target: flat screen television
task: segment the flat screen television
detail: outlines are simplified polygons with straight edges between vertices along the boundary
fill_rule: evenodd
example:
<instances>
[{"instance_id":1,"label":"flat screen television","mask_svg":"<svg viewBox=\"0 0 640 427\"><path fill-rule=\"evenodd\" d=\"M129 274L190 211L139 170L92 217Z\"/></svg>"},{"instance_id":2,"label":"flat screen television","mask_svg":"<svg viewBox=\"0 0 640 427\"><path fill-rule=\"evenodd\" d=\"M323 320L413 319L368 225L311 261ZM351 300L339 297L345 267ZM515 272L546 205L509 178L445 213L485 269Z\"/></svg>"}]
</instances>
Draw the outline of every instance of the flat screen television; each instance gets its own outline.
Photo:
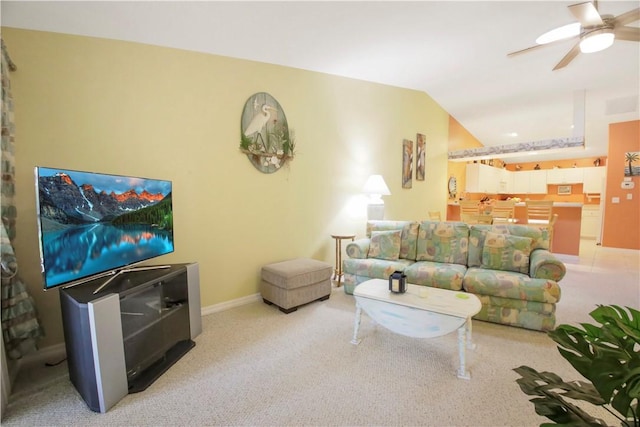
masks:
<instances>
[{"instance_id":1,"label":"flat screen television","mask_svg":"<svg viewBox=\"0 0 640 427\"><path fill-rule=\"evenodd\" d=\"M172 195L172 181L42 167L35 167L36 193L41 265L45 290L64 285L74 285L102 276L117 275L126 268L142 262L174 251Z\"/></svg>"}]
</instances>

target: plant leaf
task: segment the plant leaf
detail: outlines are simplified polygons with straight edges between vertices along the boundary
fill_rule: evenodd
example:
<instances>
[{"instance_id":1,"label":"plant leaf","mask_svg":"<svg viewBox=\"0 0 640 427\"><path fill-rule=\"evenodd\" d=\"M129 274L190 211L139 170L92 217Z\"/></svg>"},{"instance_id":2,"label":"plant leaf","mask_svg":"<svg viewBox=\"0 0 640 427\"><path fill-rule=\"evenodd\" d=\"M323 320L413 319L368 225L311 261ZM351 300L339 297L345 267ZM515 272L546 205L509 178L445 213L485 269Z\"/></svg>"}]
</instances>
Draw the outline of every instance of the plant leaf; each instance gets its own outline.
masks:
<instances>
[{"instance_id":1,"label":"plant leaf","mask_svg":"<svg viewBox=\"0 0 640 427\"><path fill-rule=\"evenodd\" d=\"M581 324L582 329L569 325L561 325L547 334L558 344L559 352L578 372L591 382L600 396L624 417L632 416L633 408L637 408L637 403L640 396L640 353L637 348L640 344L640 311L630 308L623 309L618 306L599 306L589 314L601 325Z\"/></svg>"},{"instance_id":2,"label":"plant leaf","mask_svg":"<svg viewBox=\"0 0 640 427\"><path fill-rule=\"evenodd\" d=\"M580 408L565 400L563 396L578 400L582 400L597 405L604 404L593 385L585 382L577 381L566 383L558 375L548 372L539 372L532 368L525 366L521 366L513 370L522 376L516 381L525 394L539 397L529 400L533 403L537 413L563 425L582 425L599 426L606 425L602 420L594 418Z\"/></svg>"}]
</instances>

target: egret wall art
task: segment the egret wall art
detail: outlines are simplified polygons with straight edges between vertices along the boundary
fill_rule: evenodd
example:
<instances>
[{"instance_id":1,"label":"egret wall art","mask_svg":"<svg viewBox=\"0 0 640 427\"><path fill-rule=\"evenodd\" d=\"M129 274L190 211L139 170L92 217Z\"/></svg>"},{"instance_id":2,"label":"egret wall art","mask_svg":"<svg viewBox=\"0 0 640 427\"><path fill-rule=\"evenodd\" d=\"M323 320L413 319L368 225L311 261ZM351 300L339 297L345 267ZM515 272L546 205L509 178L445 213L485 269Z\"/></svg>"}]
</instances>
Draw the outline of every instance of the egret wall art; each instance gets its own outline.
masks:
<instances>
[{"instance_id":1,"label":"egret wall art","mask_svg":"<svg viewBox=\"0 0 640 427\"><path fill-rule=\"evenodd\" d=\"M260 171L264 173L272 173L282 168L287 161L293 159L295 146L293 131L289 129L284 111L276 99L267 93L261 92L250 96L244 106L241 119L241 136L240 151L245 153L252 164Z\"/></svg>"}]
</instances>

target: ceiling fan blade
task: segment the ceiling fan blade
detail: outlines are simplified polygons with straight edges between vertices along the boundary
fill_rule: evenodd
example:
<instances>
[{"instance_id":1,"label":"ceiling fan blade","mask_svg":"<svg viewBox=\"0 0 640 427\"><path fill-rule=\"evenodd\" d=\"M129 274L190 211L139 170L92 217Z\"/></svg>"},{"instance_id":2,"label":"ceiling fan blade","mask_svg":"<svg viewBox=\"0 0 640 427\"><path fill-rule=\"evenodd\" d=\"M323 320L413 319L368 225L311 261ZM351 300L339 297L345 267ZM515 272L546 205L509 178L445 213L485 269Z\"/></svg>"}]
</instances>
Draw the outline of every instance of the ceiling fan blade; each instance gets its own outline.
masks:
<instances>
[{"instance_id":1,"label":"ceiling fan blade","mask_svg":"<svg viewBox=\"0 0 640 427\"><path fill-rule=\"evenodd\" d=\"M570 36L572 37L560 39L548 42L545 44L539 44L520 50L509 53L506 55L509 57L528 52L539 48L548 46L569 40L578 38L580 36Z\"/></svg>"},{"instance_id":2,"label":"ceiling fan blade","mask_svg":"<svg viewBox=\"0 0 640 427\"><path fill-rule=\"evenodd\" d=\"M566 66L580 53L579 43L576 43L572 48L561 60L553 69L553 71L557 70Z\"/></svg>"},{"instance_id":3,"label":"ceiling fan blade","mask_svg":"<svg viewBox=\"0 0 640 427\"><path fill-rule=\"evenodd\" d=\"M616 40L620 40L633 41L640 42L640 28L636 27L628 27L616 27L614 30Z\"/></svg>"},{"instance_id":4,"label":"ceiling fan blade","mask_svg":"<svg viewBox=\"0 0 640 427\"><path fill-rule=\"evenodd\" d=\"M584 27L589 27L593 26L602 25L603 21L595 5L591 2L585 2L569 6L569 10L580 23Z\"/></svg>"},{"instance_id":5,"label":"ceiling fan blade","mask_svg":"<svg viewBox=\"0 0 640 427\"><path fill-rule=\"evenodd\" d=\"M524 49L508 53L507 56L509 57L524 53L534 50L541 47L545 46L547 45L535 45Z\"/></svg>"},{"instance_id":6,"label":"ceiling fan blade","mask_svg":"<svg viewBox=\"0 0 640 427\"><path fill-rule=\"evenodd\" d=\"M613 21L614 25L618 26L619 25L623 26L633 22L640 21L640 8L636 8L638 9L631 10L616 17Z\"/></svg>"},{"instance_id":7,"label":"ceiling fan blade","mask_svg":"<svg viewBox=\"0 0 640 427\"><path fill-rule=\"evenodd\" d=\"M541 44L547 44L558 41L563 40L580 35L581 31L581 27L580 23L577 22L559 27L546 32L540 36L536 39L536 43Z\"/></svg>"}]
</instances>

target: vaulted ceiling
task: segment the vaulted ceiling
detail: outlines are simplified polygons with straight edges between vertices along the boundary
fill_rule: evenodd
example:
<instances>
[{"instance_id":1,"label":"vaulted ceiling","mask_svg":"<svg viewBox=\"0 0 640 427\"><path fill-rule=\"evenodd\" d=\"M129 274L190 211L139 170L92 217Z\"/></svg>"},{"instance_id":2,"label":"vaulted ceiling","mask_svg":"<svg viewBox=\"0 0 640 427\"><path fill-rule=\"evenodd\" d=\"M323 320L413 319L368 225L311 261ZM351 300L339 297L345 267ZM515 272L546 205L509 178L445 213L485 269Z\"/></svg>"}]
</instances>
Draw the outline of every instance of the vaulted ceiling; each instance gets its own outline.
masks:
<instances>
[{"instance_id":1,"label":"vaulted ceiling","mask_svg":"<svg viewBox=\"0 0 640 427\"><path fill-rule=\"evenodd\" d=\"M546 31L576 21L566 7L578 1L418 1L272 2L156 1L122 2L79 1L65 2L1 1L2 26L58 32L133 41L282 65L419 90L427 93L486 146L501 145L568 137L582 131L573 129L575 95L585 94L585 152L536 156L535 161L607 155L608 123L640 119L638 100L640 92L640 43L617 40L612 47L597 53L581 54L566 67L556 71L551 71L576 41L561 42L508 58L506 54L534 45L537 37ZM597 3L601 14L618 15L640 6L638 1L601 1ZM508 159L512 162L534 161L530 155Z\"/></svg>"}]
</instances>

